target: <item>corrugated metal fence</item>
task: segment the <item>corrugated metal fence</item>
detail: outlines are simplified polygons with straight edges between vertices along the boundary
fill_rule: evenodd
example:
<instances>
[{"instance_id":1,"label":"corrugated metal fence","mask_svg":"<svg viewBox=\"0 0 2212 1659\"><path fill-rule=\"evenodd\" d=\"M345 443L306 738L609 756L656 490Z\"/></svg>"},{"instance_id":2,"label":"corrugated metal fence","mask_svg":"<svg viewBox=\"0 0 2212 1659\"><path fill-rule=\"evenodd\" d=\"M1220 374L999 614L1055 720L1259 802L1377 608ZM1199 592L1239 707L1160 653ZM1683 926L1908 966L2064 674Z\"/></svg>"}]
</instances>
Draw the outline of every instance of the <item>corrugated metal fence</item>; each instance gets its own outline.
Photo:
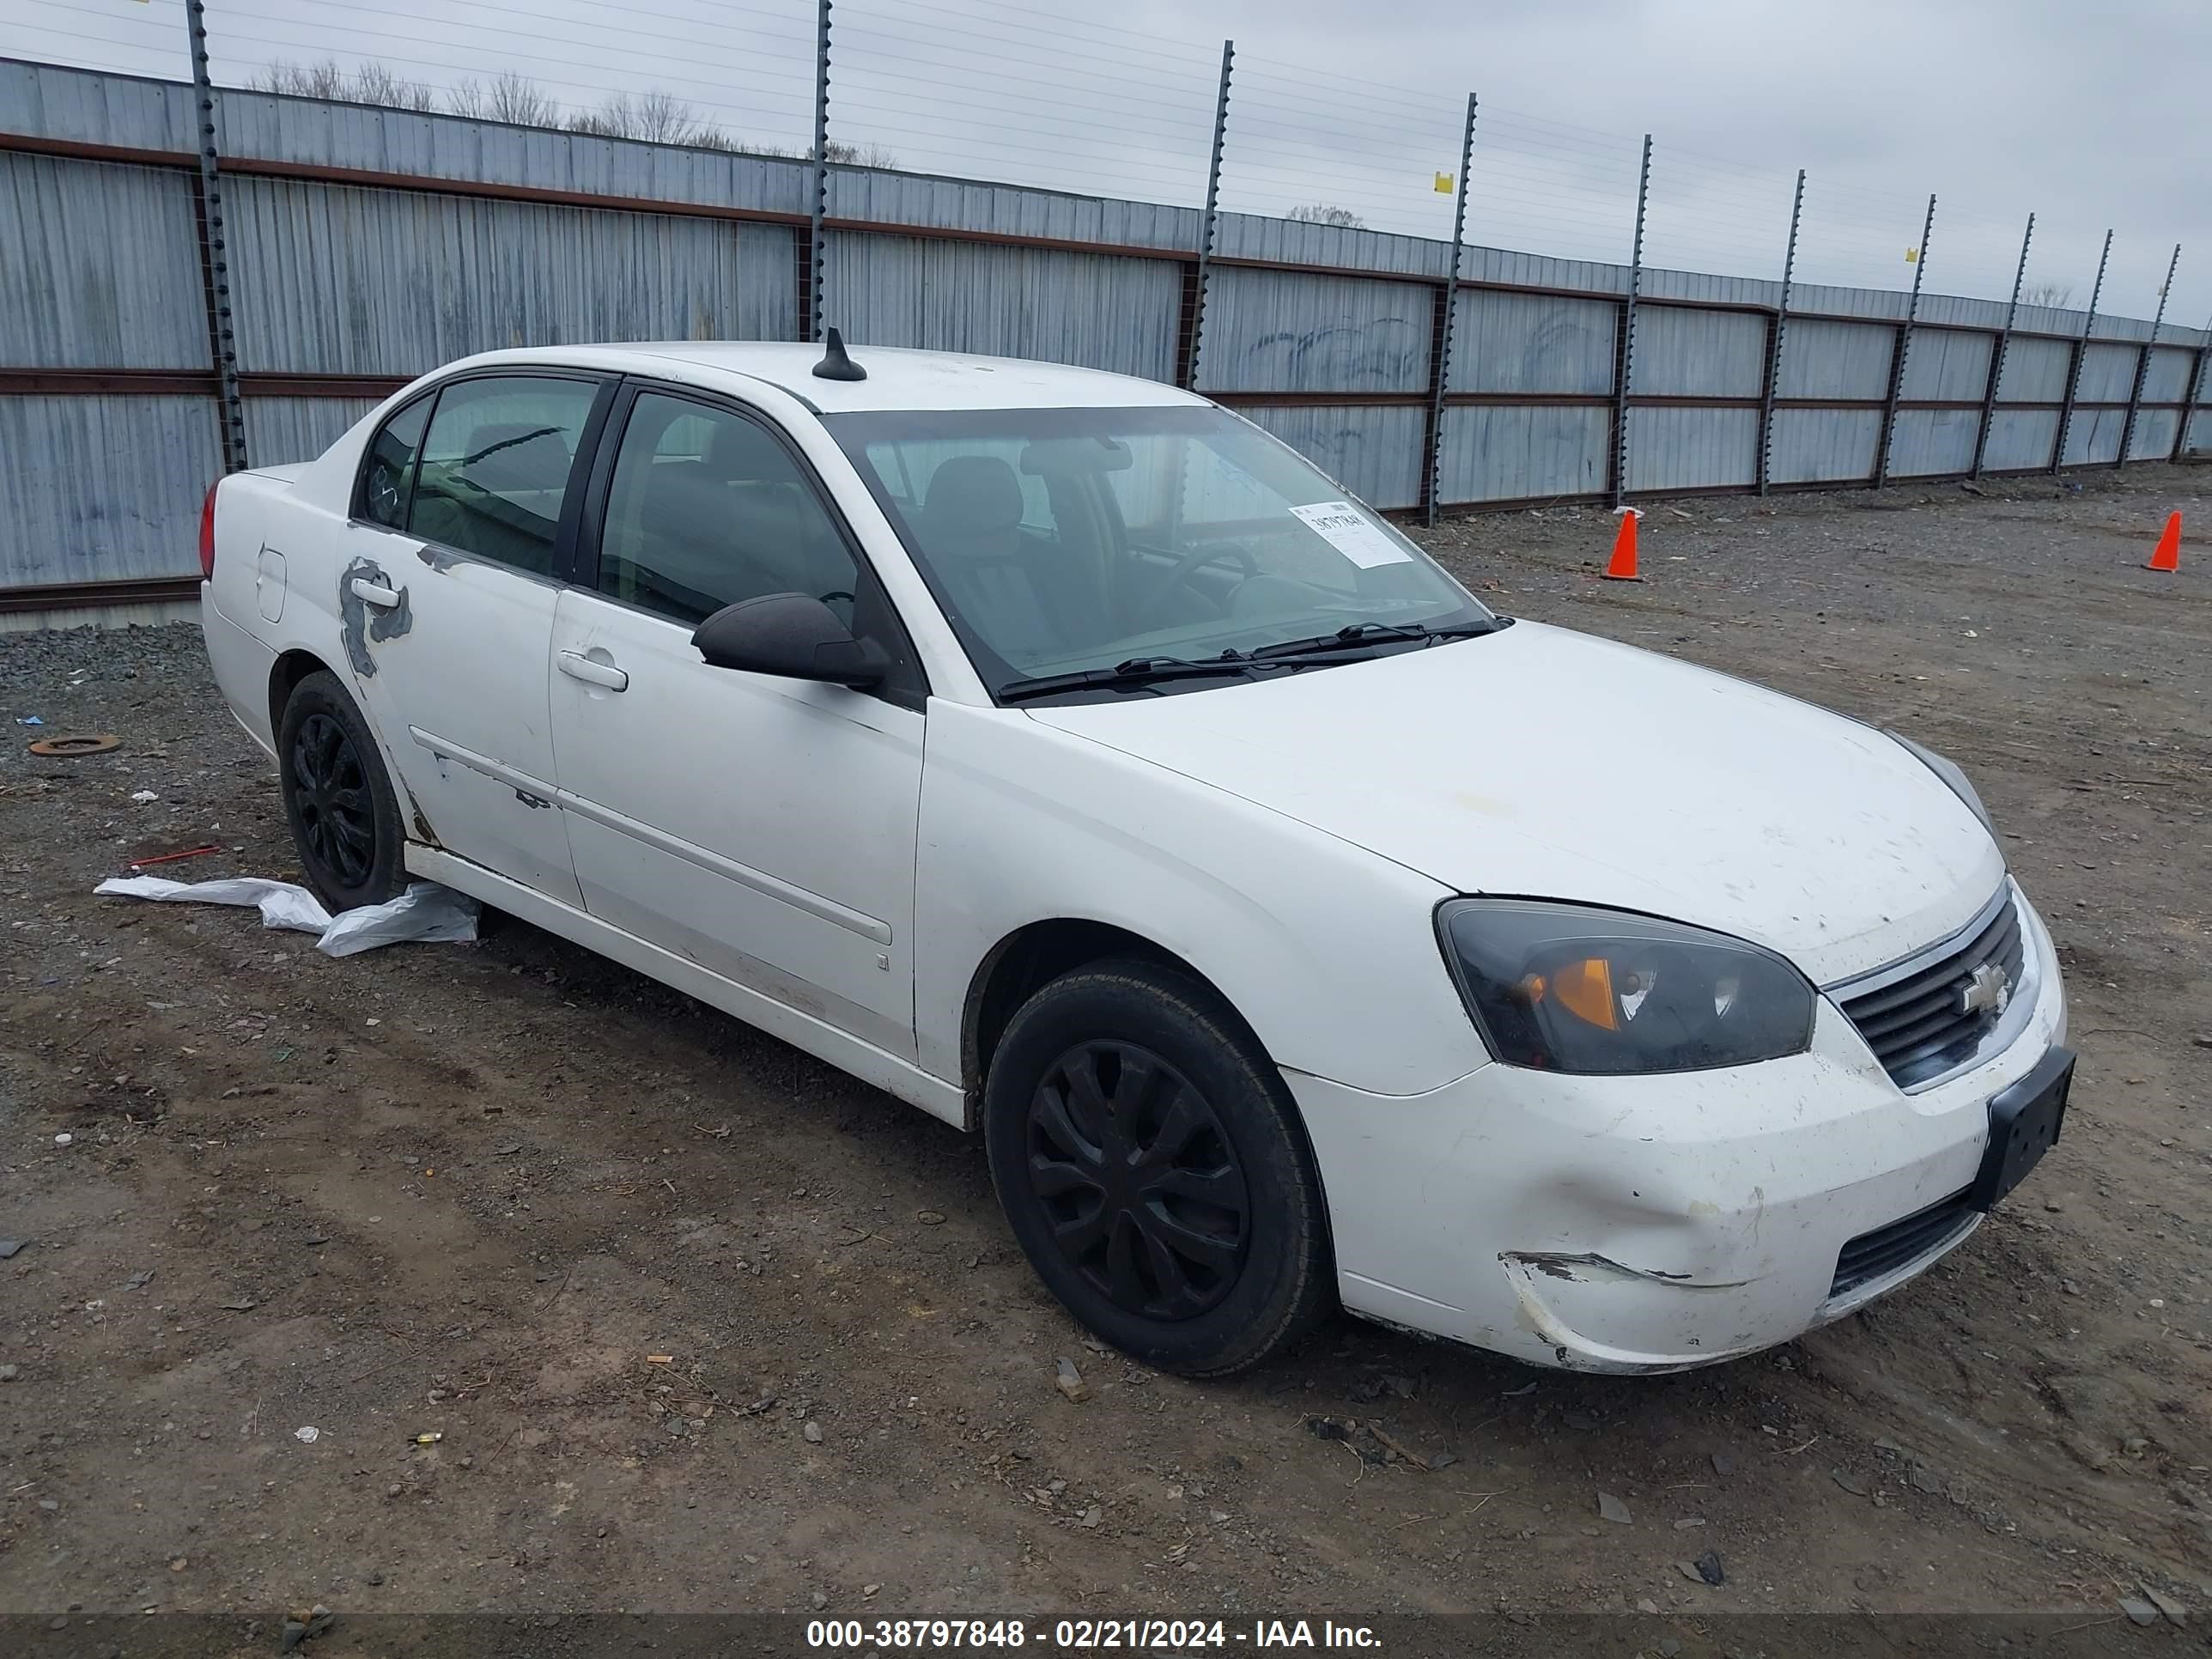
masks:
<instances>
[{"instance_id":1,"label":"corrugated metal fence","mask_svg":"<svg viewBox=\"0 0 2212 1659\"><path fill-rule=\"evenodd\" d=\"M1902 292L1799 287L1775 351L1778 283L1652 269L1642 273L1631 386L1620 398L1628 269L1469 246L1454 275L1448 243L1326 225L1222 214L1199 327L1198 210L842 166L830 170L823 226L824 313L854 341L1053 359L1195 386L1292 442L1361 498L1386 509L1452 508L1759 488L1823 486L1893 480L1964 477L1979 446L1992 473L2118 463L2124 432L2135 461L2212 448L2204 333L2102 315L2024 307L2002 347L2003 304L1929 295L1910 325ZM480 349L590 340L807 337L812 164L228 89L216 98L230 316L252 461L309 459L390 390L443 362ZM177 84L0 59L0 611L186 596L200 494L223 464L191 88Z\"/></svg>"}]
</instances>

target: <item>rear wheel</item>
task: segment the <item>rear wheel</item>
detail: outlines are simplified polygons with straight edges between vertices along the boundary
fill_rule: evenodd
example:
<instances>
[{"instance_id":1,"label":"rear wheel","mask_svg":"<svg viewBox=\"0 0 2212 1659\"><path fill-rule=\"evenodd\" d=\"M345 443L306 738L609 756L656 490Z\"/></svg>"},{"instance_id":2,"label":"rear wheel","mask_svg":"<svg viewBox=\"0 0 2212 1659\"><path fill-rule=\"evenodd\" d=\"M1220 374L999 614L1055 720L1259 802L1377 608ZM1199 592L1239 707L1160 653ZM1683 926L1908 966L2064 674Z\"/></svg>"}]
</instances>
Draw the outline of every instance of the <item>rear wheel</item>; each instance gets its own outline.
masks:
<instances>
[{"instance_id":1,"label":"rear wheel","mask_svg":"<svg viewBox=\"0 0 2212 1659\"><path fill-rule=\"evenodd\" d=\"M397 798L366 722L336 677L326 670L309 674L295 688L286 704L277 738L287 817L308 884L333 912L384 902L396 896L404 883L402 830Z\"/></svg>"},{"instance_id":2,"label":"rear wheel","mask_svg":"<svg viewBox=\"0 0 2212 1659\"><path fill-rule=\"evenodd\" d=\"M995 1187L1018 1240L1043 1281L1082 1322L1105 1340L1161 1369L1194 1376L1226 1374L1261 1362L1304 1333L1328 1306L1333 1274L1320 1185L1293 1107L1267 1059L1218 999L1188 975L1146 961L1115 960L1086 966L1045 987L1016 1013L989 1065L985 1128Z\"/></svg>"}]
</instances>

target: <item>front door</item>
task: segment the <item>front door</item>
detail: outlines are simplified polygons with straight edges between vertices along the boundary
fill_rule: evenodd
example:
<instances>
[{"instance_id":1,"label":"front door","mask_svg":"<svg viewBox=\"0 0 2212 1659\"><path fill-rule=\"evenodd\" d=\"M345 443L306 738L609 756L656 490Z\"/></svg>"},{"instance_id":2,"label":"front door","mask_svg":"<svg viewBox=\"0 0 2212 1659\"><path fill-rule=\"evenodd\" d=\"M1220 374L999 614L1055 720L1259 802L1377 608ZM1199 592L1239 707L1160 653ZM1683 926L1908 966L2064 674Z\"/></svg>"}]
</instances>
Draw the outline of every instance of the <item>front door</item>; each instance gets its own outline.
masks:
<instances>
[{"instance_id":1,"label":"front door","mask_svg":"<svg viewBox=\"0 0 2212 1659\"><path fill-rule=\"evenodd\" d=\"M581 496L568 488L596 402L612 389L599 378L534 371L459 378L396 412L371 441L337 596L354 684L400 773L409 832L574 906L582 902L556 795L546 668L570 520Z\"/></svg>"},{"instance_id":2,"label":"front door","mask_svg":"<svg viewBox=\"0 0 2212 1659\"><path fill-rule=\"evenodd\" d=\"M913 881L923 731L921 688L909 647L816 479L767 422L735 407L643 387L610 421L620 435L602 485L601 533L581 546L576 586L560 596L552 635L552 730L562 802L585 904L595 915L901 1057L913 1059ZM739 599L790 591L819 597L901 665L886 687L869 691L707 667L689 638L707 615Z\"/></svg>"}]
</instances>

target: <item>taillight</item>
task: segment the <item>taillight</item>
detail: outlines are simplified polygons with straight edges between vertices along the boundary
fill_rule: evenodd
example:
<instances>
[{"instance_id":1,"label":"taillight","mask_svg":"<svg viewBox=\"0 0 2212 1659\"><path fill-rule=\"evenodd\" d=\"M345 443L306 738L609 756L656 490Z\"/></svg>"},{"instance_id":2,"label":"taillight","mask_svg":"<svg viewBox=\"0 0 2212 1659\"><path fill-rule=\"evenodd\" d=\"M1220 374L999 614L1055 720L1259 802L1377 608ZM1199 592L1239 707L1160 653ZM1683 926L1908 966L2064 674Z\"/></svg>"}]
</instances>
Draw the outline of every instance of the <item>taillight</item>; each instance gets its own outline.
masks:
<instances>
[{"instance_id":1,"label":"taillight","mask_svg":"<svg viewBox=\"0 0 2212 1659\"><path fill-rule=\"evenodd\" d=\"M200 520L198 544L200 565L204 580L213 580L216 555L215 515L217 484L211 484L206 493Z\"/></svg>"}]
</instances>

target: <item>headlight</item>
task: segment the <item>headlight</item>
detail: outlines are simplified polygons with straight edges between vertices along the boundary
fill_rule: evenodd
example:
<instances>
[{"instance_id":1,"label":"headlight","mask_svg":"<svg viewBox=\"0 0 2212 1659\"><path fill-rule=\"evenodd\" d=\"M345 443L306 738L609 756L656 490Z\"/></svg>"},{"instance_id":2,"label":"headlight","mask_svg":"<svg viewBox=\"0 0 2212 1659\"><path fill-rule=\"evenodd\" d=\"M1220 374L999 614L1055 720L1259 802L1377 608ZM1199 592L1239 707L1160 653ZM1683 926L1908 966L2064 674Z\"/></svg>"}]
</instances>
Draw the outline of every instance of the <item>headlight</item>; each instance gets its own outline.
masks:
<instances>
[{"instance_id":1,"label":"headlight","mask_svg":"<svg viewBox=\"0 0 2212 1659\"><path fill-rule=\"evenodd\" d=\"M1473 1018L1496 1058L1510 1064L1580 1074L1657 1073L1742 1065L1803 1051L1809 1042L1815 1008L1815 992L1795 966L1769 951L1716 933L1622 913L1535 901L1463 898L1440 906L1437 924L1444 951Z\"/></svg>"},{"instance_id":2,"label":"headlight","mask_svg":"<svg viewBox=\"0 0 2212 1659\"><path fill-rule=\"evenodd\" d=\"M1998 834L1982 800L1961 769L1944 757L1893 730L1885 729L1885 732L1917 757L1968 806L1995 841Z\"/></svg>"}]
</instances>

